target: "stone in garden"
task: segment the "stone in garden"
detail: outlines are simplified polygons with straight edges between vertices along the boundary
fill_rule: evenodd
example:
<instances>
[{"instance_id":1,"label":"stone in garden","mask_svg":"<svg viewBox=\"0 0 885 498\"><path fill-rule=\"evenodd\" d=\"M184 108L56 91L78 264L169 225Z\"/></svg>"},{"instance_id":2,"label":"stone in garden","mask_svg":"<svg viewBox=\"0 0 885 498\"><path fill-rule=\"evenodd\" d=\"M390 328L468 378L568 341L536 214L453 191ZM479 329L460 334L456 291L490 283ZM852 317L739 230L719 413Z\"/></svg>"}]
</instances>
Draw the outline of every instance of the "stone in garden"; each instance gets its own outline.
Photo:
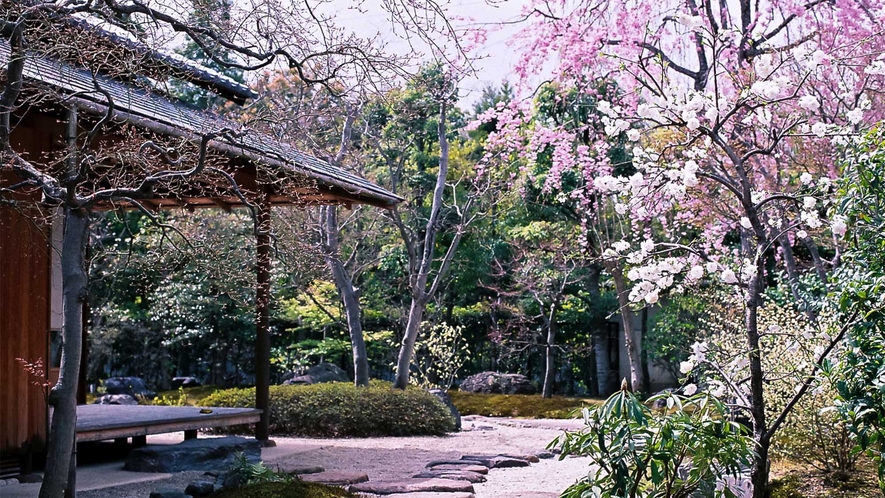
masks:
<instances>
[{"instance_id":1,"label":"stone in garden","mask_svg":"<svg viewBox=\"0 0 885 498\"><path fill-rule=\"evenodd\" d=\"M461 417L460 413L445 390L439 389L431 389L427 391L438 398L448 408L455 423L455 430L460 431L462 427Z\"/></svg>"},{"instance_id":2,"label":"stone in garden","mask_svg":"<svg viewBox=\"0 0 885 498\"><path fill-rule=\"evenodd\" d=\"M495 455L464 455L461 460L470 461L476 461L490 468L502 468L525 467L529 466L531 464L522 457L518 457Z\"/></svg>"},{"instance_id":3,"label":"stone in garden","mask_svg":"<svg viewBox=\"0 0 885 498\"><path fill-rule=\"evenodd\" d=\"M42 475L38 474L23 474L19 475L17 479L19 483L42 483L43 479Z\"/></svg>"},{"instance_id":4,"label":"stone in garden","mask_svg":"<svg viewBox=\"0 0 885 498\"><path fill-rule=\"evenodd\" d=\"M198 387L202 385L201 382L194 377L174 377L171 382L172 389L177 389L180 387Z\"/></svg>"},{"instance_id":5,"label":"stone in garden","mask_svg":"<svg viewBox=\"0 0 885 498\"><path fill-rule=\"evenodd\" d=\"M418 492L416 493L412 493L402 494L398 493L386 495L386 498L475 498L475 495L471 493L458 493L436 492Z\"/></svg>"},{"instance_id":6,"label":"stone in garden","mask_svg":"<svg viewBox=\"0 0 885 498\"><path fill-rule=\"evenodd\" d=\"M497 456L504 457L524 460L530 463L539 463L539 457L533 454L504 454L502 453Z\"/></svg>"},{"instance_id":7,"label":"stone in garden","mask_svg":"<svg viewBox=\"0 0 885 498\"><path fill-rule=\"evenodd\" d=\"M431 468L441 465L468 466L466 465L482 466L489 467L483 463L479 461L464 459L460 460L436 460L429 462L426 466L427 468Z\"/></svg>"},{"instance_id":8,"label":"stone in garden","mask_svg":"<svg viewBox=\"0 0 885 498\"><path fill-rule=\"evenodd\" d=\"M307 482L311 482L333 486L345 486L367 482L369 479L367 474L358 472L332 471L300 475L299 478Z\"/></svg>"},{"instance_id":9,"label":"stone in garden","mask_svg":"<svg viewBox=\"0 0 885 498\"><path fill-rule=\"evenodd\" d=\"M526 376L519 374L503 374L495 372L483 372L470 376L463 380L459 387L460 391L490 394L535 394L537 391L536 387L532 384Z\"/></svg>"},{"instance_id":10,"label":"stone in garden","mask_svg":"<svg viewBox=\"0 0 885 498\"><path fill-rule=\"evenodd\" d=\"M291 474L299 475L314 474L323 472L326 470L322 467L318 466L305 466L285 467L287 466L279 466L280 471L285 472Z\"/></svg>"},{"instance_id":11,"label":"stone in garden","mask_svg":"<svg viewBox=\"0 0 885 498\"><path fill-rule=\"evenodd\" d=\"M328 363L321 363L310 368L305 375L294 377L284 381L284 385L314 384L332 382L351 382L346 372L336 365Z\"/></svg>"},{"instance_id":12,"label":"stone in garden","mask_svg":"<svg viewBox=\"0 0 885 498\"><path fill-rule=\"evenodd\" d=\"M138 401L130 395L124 394L106 394L96 399L92 404L115 405L138 405Z\"/></svg>"},{"instance_id":13,"label":"stone in garden","mask_svg":"<svg viewBox=\"0 0 885 498\"><path fill-rule=\"evenodd\" d=\"M244 454L248 463L259 463L261 446L259 441L235 436L225 437L188 440L174 445L149 445L132 450L123 468L130 471L168 473L198 470L226 470L234 464L238 453Z\"/></svg>"},{"instance_id":14,"label":"stone in garden","mask_svg":"<svg viewBox=\"0 0 885 498\"><path fill-rule=\"evenodd\" d=\"M189 484L185 489L185 494L189 495L193 497L199 497L206 496L210 494L214 491L214 482L206 480L198 480Z\"/></svg>"},{"instance_id":15,"label":"stone in garden","mask_svg":"<svg viewBox=\"0 0 885 498\"><path fill-rule=\"evenodd\" d=\"M432 478L430 479L406 479L399 481L375 482L367 482L354 485L350 487L350 491L361 493L370 493L384 495L399 493L436 492L455 493L453 492L473 493L474 489L472 483L465 481L458 481L446 479Z\"/></svg>"},{"instance_id":16,"label":"stone in garden","mask_svg":"<svg viewBox=\"0 0 885 498\"><path fill-rule=\"evenodd\" d=\"M151 492L149 496L151 498L191 498L178 488L161 488Z\"/></svg>"},{"instance_id":17,"label":"stone in garden","mask_svg":"<svg viewBox=\"0 0 885 498\"><path fill-rule=\"evenodd\" d=\"M155 398L156 392L147 389L144 380L138 377L113 377L104 381L105 390L107 394L126 394L135 398L142 396L146 398Z\"/></svg>"},{"instance_id":18,"label":"stone in garden","mask_svg":"<svg viewBox=\"0 0 885 498\"><path fill-rule=\"evenodd\" d=\"M541 451L534 454L540 459L550 459L555 457L554 453L550 451Z\"/></svg>"},{"instance_id":19,"label":"stone in garden","mask_svg":"<svg viewBox=\"0 0 885 498\"><path fill-rule=\"evenodd\" d=\"M430 467L429 466L429 470L436 471L436 470L451 471L451 470L472 472L482 474L488 474L489 469L485 466L481 465L458 465L443 464Z\"/></svg>"},{"instance_id":20,"label":"stone in garden","mask_svg":"<svg viewBox=\"0 0 885 498\"><path fill-rule=\"evenodd\" d=\"M479 473L461 470L452 470L430 469L421 472L412 476L414 478L437 478L467 481L473 483L481 483L486 481L486 477Z\"/></svg>"}]
</instances>

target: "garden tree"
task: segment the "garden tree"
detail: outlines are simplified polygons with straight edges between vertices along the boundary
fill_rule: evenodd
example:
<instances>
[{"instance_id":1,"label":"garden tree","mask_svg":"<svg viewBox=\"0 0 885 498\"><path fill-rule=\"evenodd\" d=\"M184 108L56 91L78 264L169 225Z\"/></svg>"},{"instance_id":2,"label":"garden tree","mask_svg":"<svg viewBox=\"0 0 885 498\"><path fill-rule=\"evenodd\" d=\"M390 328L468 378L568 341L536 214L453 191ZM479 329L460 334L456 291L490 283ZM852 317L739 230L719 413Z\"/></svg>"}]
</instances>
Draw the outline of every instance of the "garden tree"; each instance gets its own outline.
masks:
<instances>
[{"instance_id":1,"label":"garden tree","mask_svg":"<svg viewBox=\"0 0 885 498\"><path fill-rule=\"evenodd\" d=\"M845 159L845 177L840 185L838 207L840 213L848 219L850 228L847 237L848 244L843 259L843 265L837 275L839 305L844 311L858 313L862 318L849 333L847 343L830 374L838 390L837 409L856 437L857 447L871 456L877 464L880 489L885 493L885 379L881 376L885 368L885 323L885 251L885 191L881 182L885 175L885 130L880 124L850 148Z\"/></svg>"},{"instance_id":2,"label":"garden tree","mask_svg":"<svg viewBox=\"0 0 885 498\"><path fill-rule=\"evenodd\" d=\"M233 7L224 23L208 16L208 26L195 23L182 5L166 4L159 6L132 2L65 0L57 2L5 2L0 9L0 32L11 53L4 69L5 84L0 95L0 165L21 180L3 187L3 202L16 203L11 191L22 190L41 196L45 203L57 205L64 212L64 233L62 247L63 338L60 375L48 398L54 412L48 445L46 470L40 494L41 498L57 498L66 490L73 494L68 478L76 425L76 397L82 337L82 307L87 289L86 250L91 212L99 205L123 202L140 208L147 216L154 216L138 199L150 198L162 191L175 198L189 184L239 196L244 204L252 206L228 173L217 167L217 158L208 145L215 140L237 145L238 131L226 129L205 130L188 140L169 139L126 128L117 142L109 143L103 138L116 118L115 104L97 77L92 78L95 92L104 95L106 105L94 122L84 118L80 124L91 127L84 132L76 126L77 108L69 98L47 93L23 93L25 64L31 59L47 56L86 65L96 75L131 77L133 69L160 82L169 77L146 56L147 50L132 50L126 27L131 22L144 29L139 38L149 45L162 47L169 33L178 33L197 44L211 60L220 65L250 72L282 61L306 83L321 85L340 79L368 82L383 81L404 67L403 60L384 54L375 43L335 28L332 18L317 15L307 4L283 4L273 1L251 3L248 10ZM22 105L49 100L66 106L68 145L61 157L26 157L11 138L16 122L14 114ZM433 2L412 5L409 1L385 3L397 19L409 21L401 12L426 12L419 23L410 23L411 32L428 41L436 21L447 34L448 26ZM88 28L98 24L114 31L122 46ZM118 162L134 166L119 175L105 165ZM267 236L267 223L261 223L259 233ZM219 55L215 49L226 51L230 58ZM263 243L263 255L269 254L267 243Z\"/></svg>"},{"instance_id":3,"label":"garden tree","mask_svg":"<svg viewBox=\"0 0 885 498\"><path fill-rule=\"evenodd\" d=\"M549 399L553 394L556 368L557 333L561 319L559 315L568 299L576 292L576 286L584 279L580 272L584 265L581 256L568 247L568 241L577 235L572 233L576 227L561 223L534 221L510 229L508 234L511 241L508 261L494 260L493 271L497 277L508 280L511 285L497 290L498 297L516 302L511 307L511 325L541 331L544 348L544 374L542 386L542 396Z\"/></svg>"},{"instance_id":4,"label":"garden tree","mask_svg":"<svg viewBox=\"0 0 885 498\"><path fill-rule=\"evenodd\" d=\"M401 236L406 256L408 287L410 302L402 345L397 359L394 388L405 389L409 382L409 370L416 342L427 306L444 285L457 249L469 226L479 215L476 204L482 182L468 182L469 168L465 163L450 171L450 141L455 137L452 122L460 119L460 114L454 106L458 93L452 76L440 64L424 67L414 79L410 80L402 92L393 92L388 110L377 117L379 132L373 137L377 153L388 168L390 187L393 192L407 197L409 211L404 215L395 207L391 213L391 220ZM451 235L439 254L440 234Z\"/></svg>"},{"instance_id":5,"label":"garden tree","mask_svg":"<svg viewBox=\"0 0 885 498\"><path fill-rule=\"evenodd\" d=\"M599 74L616 81L621 92L596 102L604 126L601 133L587 126L584 130L598 137L591 147L575 148L570 140L557 144L565 128L555 123L525 129L527 105L514 104L495 115L503 130L489 141L505 147L510 137L526 137L516 142L518 151L534 160L539 150L519 144L553 143L554 171L577 170L594 181L583 195L606 200L635 227L606 249L608 265L625 260L632 287L617 285L622 301L655 303L673 285L716 279L728 284L743 298L745 355L749 366L749 410L756 447L752 471L753 497L763 497L768 479L768 455L772 438L796 402L791 400L776 416L767 415L763 390L765 379L758 318L767 282L775 276L767 265L770 250L777 246L783 252L797 238L809 250L813 271L824 281L839 259L824 260L818 246L839 247L846 221L830 211L834 148L840 136L850 134L878 111L870 102L877 97L885 70L882 32L883 6L862 0L831 3L784 0L727 2L686 0L650 4L643 2L536 2L526 8L526 27L517 39L524 49L516 72L530 76L540 70L551 53L558 55L553 74L563 90L598 94L591 82ZM606 159L595 147L620 133L636 144L632 151L635 173L626 178L605 172ZM831 345L822 349L793 399L799 400L845 329L831 331ZM788 257L782 258L789 279L797 278Z\"/></svg>"}]
</instances>

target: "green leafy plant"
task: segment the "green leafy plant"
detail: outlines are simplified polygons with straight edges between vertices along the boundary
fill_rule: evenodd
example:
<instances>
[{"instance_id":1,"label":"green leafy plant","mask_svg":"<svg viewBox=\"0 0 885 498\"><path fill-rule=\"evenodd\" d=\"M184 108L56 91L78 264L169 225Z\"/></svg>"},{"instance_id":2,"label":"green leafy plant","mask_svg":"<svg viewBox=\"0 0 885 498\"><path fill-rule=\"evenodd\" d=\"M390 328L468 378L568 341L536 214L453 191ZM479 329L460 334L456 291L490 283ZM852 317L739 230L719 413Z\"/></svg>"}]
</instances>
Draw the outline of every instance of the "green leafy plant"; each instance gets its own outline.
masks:
<instances>
[{"instance_id":1,"label":"green leafy plant","mask_svg":"<svg viewBox=\"0 0 885 498\"><path fill-rule=\"evenodd\" d=\"M753 443L739 424L728 420L728 408L715 398L704 394L688 397L667 393L652 397L649 401L664 401L667 409L656 414L624 387L598 407L584 410L585 427L582 431L566 433L549 446L561 448L561 458L571 455L589 456L593 463L588 477L568 488L562 498L581 498L588 497L611 498L665 497L672 498L696 496L715 497L736 497L741 489L741 474L750 464L753 453Z\"/></svg>"},{"instance_id":2,"label":"green leafy plant","mask_svg":"<svg viewBox=\"0 0 885 498\"><path fill-rule=\"evenodd\" d=\"M438 387L444 389L450 389L459 371L470 359L470 346L464 338L464 326L451 326L445 323L430 326L426 332L422 334L415 347L416 352L414 364L417 370L410 380L413 385L424 387ZM429 323L423 322L422 328L427 327Z\"/></svg>"},{"instance_id":3,"label":"green leafy plant","mask_svg":"<svg viewBox=\"0 0 885 498\"><path fill-rule=\"evenodd\" d=\"M183 387L179 387L175 394L158 394L155 398L151 400L139 395L138 398L139 404L161 406L188 406L188 396Z\"/></svg>"},{"instance_id":4,"label":"green leafy plant","mask_svg":"<svg viewBox=\"0 0 885 498\"><path fill-rule=\"evenodd\" d=\"M260 482L274 482L286 480L289 476L285 474L278 473L264 465L264 462L250 463L243 452L238 452L234 457L234 461L229 471L236 477L237 482L245 484Z\"/></svg>"},{"instance_id":5,"label":"green leafy plant","mask_svg":"<svg viewBox=\"0 0 885 498\"><path fill-rule=\"evenodd\" d=\"M368 388L358 388L348 383L330 383L310 385L270 386L270 432L276 435L333 436L367 437L382 436L441 435L454 429L454 422L447 407L434 396L422 390L412 389L404 391L392 390L389 383L373 381ZM255 388L219 390L202 401L205 406L233 407L254 407Z\"/></svg>"}]
</instances>

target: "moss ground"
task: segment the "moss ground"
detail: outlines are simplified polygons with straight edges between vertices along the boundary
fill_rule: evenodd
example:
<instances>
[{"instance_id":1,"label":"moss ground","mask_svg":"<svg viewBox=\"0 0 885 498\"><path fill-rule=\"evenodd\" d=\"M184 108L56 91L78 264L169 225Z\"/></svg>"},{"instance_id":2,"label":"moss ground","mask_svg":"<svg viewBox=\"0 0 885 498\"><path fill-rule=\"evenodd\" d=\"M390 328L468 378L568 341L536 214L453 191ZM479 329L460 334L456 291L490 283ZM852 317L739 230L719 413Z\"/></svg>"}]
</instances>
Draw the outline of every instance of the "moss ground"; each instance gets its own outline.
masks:
<instances>
[{"instance_id":1,"label":"moss ground","mask_svg":"<svg viewBox=\"0 0 885 498\"><path fill-rule=\"evenodd\" d=\"M495 417L544 418L562 419L577 416L581 408L601 404L601 400L586 398L563 397L555 396L546 400L539 395L516 395L467 393L459 391L450 391L449 396L462 415L479 415Z\"/></svg>"}]
</instances>

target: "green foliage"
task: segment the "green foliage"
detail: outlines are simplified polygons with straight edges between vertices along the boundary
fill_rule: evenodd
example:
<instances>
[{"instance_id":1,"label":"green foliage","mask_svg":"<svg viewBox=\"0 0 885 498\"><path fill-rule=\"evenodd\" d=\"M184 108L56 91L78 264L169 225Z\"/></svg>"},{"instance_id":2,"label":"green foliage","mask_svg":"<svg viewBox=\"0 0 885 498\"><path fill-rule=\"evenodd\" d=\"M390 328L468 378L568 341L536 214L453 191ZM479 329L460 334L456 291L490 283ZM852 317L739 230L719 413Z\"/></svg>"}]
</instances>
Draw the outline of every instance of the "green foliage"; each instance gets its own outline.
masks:
<instances>
[{"instance_id":1,"label":"green foliage","mask_svg":"<svg viewBox=\"0 0 885 498\"><path fill-rule=\"evenodd\" d=\"M850 330L846 347L833 371L839 396L836 408L856 435L860 450L865 450L878 463L879 487L885 494L885 129L881 126L868 133L864 140L850 150L846 158L845 179L841 186L838 211L848 218L851 228L847 237L849 245L843 259L843 268L835 275L841 292L838 296L842 312L860 317L860 322Z\"/></svg>"},{"instance_id":2,"label":"green foliage","mask_svg":"<svg viewBox=\"0 0 885 498\"><path fill-rule=\"evenodd\" d=\"M769 486L770 498L805 498L805 495L798 490L801 483L797 476L791 475L783 478L772 481Z\"/></svg>"},{"instance_id":3,"label":"green foliage","mask_svg":"<svg viewBox=\"0 0 885 498\"><path fill-rule=\"evenodd\" d=\"M705 313L705 304L703 299L693 295L682 294L675 295L663 302L658 312L654 314L650 320L648 331L643 337L643 346L650 360L665 368L676 378L680 378L679 364L687 359L691 351L691 346L701 335L699 318Z\"/></svg>"},{"instance_id":4,"label":"green foliage","mask_svg":"<svg viewBox=\"0 0 885 498\"><path fill-rule=\"evenodd\" d=\"M744 434L742 426L728 420L728 408L712 396L700 395L686 398L670 393L654 397L649 401L666 400L666 410L662 413L654 413L630 392L623 389L613 395L602 405L584 412L586 427L582 431L567 433L550 445L561 447L563 458L569 455L590 456L593 465L587 478L573 485L562 494L563 498L579 498L590 496L604 498L627 497L688 497L697 495L711 497L735 497L736 479L750 463L753 452L753 441Z\"/></svg>"},{"instance_id":5,"label":"green foliage","mask_svg":"<svg viewBox=\"0 0 885 498\"><path fill-rule=\"evenodd\" d=\"M601 401L590 399L555 396L551 398L543 398L539 395L518 395L470 393L458 391L449 391L449 395L461 415L478 415L494 417L544 418L561 419L575 418L578 411L583 408L597 406Z\"/></svg>"},{"instance_id":6,"label":"green foliage","mask_svg":"<svg viewBox=\"0 0 885 498\"><path fill-rule=\"evenodd\" d=\"M354 494L348 492L341 488L306 482L294 479L280 482L273 481L263 482L225 489L212 494L212 498L357 498Z\"/></svg>"},{"instance_id":7,"label":"green foliage","mask_svg":"<svg viewBox=\"0 0 885 498\"><path fill-rule=\"evenodd\" d=\"M205 385L196 387L181 387L176 390L164 391L158 392L153 404L166 403L166 406L200 406L203 399L219 390L215 385ZM185 404L180 404L183 398Z\"/></svg>"},{"instance_id":8,"label":"green foliage","mask_svg":"<svg viewBox=\"0 0 885 498\"><path fill-rule=\"evenodd\" d=\"M264 465L264 462L250 463L243 452L234 455L234 461L229 470L236 477L236 481L241 483L248 484L263 482L276 482L285 480L285 475L276 472Z\"/></svg>"},{"instance_id":9,"label":"green foliage","mask_svg":"<svg viewBox=\"0 0 885 498\"><path fill-rule=\"evenodd\" d=\"M145 404L159 406L189 406L188 397L183 388L184 387L179 387L177 391L169 393L158 394L153 400L147 400L146 398L139 396L139 404Z\"/></svg>"},{"instance_id":10,"label":"green foliage","mask_svg":"<svg viewBox=\"0 0 885 498\"><path fill-rule=\"evenodd\" d=\"M345 436L358 437L430 435L441 435L454 429L454 423L447 408L434 396L422 390L393 390L388 383L372 382L368 388L358 388L348 383L329 383L310 385L270 386L270 432L276 435L327 436L339 437ZM222 390L204 399L205 406L233 407L253 407L255 402L255 388Z\"/></svg>"}]
</instances>

